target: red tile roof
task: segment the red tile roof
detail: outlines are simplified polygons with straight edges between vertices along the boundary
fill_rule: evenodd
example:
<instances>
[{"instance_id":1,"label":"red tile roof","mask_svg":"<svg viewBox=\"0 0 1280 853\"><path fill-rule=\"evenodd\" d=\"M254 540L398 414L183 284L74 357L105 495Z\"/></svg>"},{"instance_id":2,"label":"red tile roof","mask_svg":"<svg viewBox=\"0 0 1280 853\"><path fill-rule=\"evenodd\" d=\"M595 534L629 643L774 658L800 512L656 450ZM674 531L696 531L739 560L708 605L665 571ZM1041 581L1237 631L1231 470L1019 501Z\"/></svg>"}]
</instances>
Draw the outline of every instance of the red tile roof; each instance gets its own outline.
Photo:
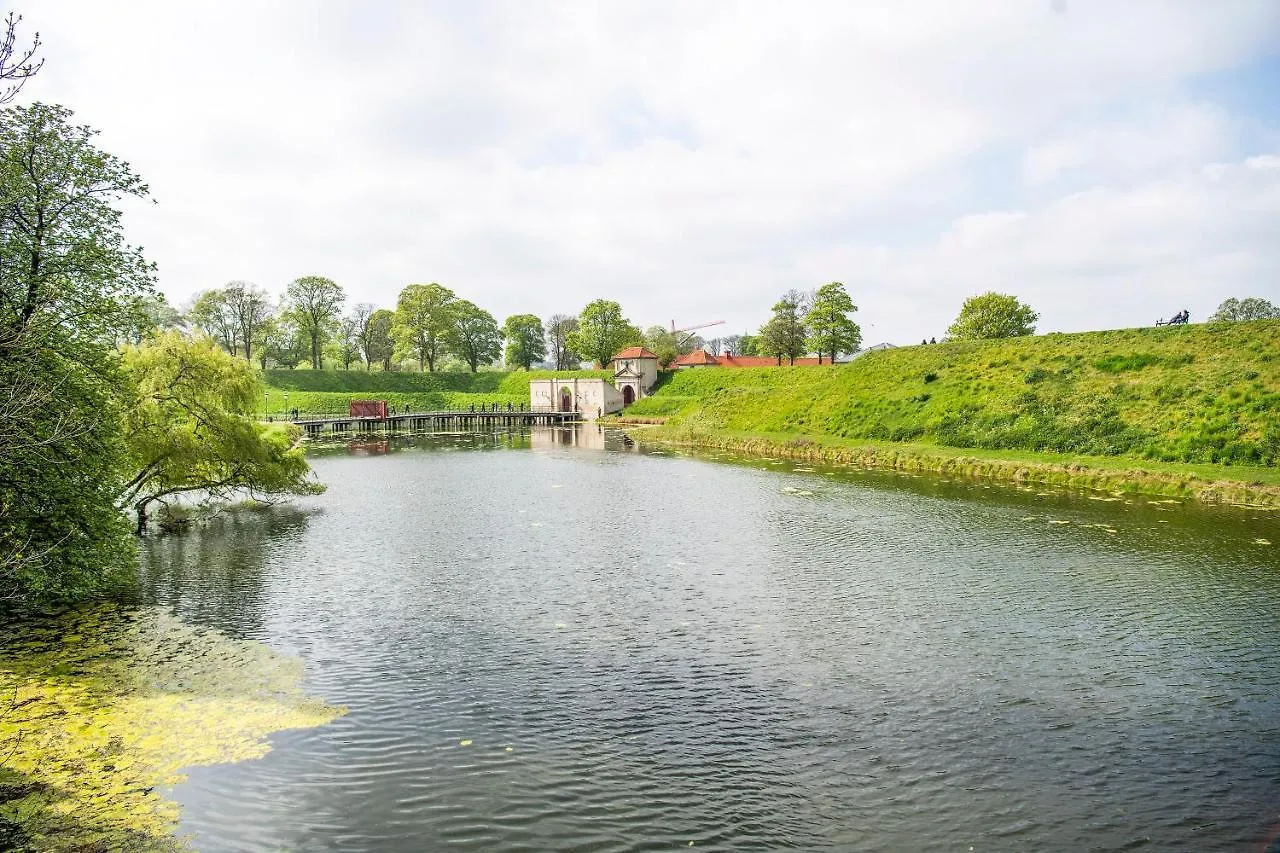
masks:
<instances>
[{"instance_id":1,"label":"red tile roof","mask_svg":"<svg viewBox=\"0 0 1280 853\"><path fill-rule=\"evenodd\" d=\"M625 349L614 356L614 360L632 358L645 358L656 359L659 357L645 348L640 346L636 346Z\"/></svg>"},{"instance_id":2,"label":"red tile roof","mask_svg":"<svg viewBox=\"0 0 1280 853\"><path fill-rule=\"evenodd\" d=\"M676 359L670 366L674 367L707 366L736 367L740 368L751 367L770 367L778 365L778 360L774 357L750 356L735 356L729 355L713 356L703 350L695 350ZM819 359L812 357L796 358L794 366L815 366L819 364ZM785 360L781 363L785 366L791 363Z\"/></svg>"}]
</instances>

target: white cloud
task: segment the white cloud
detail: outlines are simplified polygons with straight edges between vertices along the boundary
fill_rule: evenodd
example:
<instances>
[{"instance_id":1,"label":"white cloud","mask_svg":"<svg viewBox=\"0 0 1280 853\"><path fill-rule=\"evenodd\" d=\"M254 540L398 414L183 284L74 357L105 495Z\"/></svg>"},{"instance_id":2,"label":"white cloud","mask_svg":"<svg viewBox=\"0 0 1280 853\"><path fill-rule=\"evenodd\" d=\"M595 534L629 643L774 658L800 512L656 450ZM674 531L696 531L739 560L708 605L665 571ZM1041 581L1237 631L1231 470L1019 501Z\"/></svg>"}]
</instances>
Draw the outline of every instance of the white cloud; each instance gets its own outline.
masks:
<instances>
[{"instance_id":1,"label":"white cloud","mask_svg":"<svg viewBox=\"0 0 1280 853\"><path fill-rule=\"evenodd\" d=\"M47 41L49 62L27 94L69 104L150 181L158 204L130 210L130 234L160 263L162 286L177 301L203 287L242 277L277 290L298 274L329 274L359 300L390 304L406 282L437 280L497 313L574 311L596 296L618 298L637 323L726 319L735 331L760 323L779 292L836 278L856 284L868 340L911 340L925 320L935 329L969 291L999 287L1034 296L1049 328L1082 328L1139 322L1175 283L1214 273L1192 310L1208 312L1211 290L1277 280L1280 266L1263 232L1276 223L1267 188L1266 151L1235 151L1237 117L1180 89L1195 74L1231 68L1278 46L1280 7L1271 2L1072 2L1060 13L1049 2L683 3L95 3L88 0L40 0L26 15ZM1014 152L990 174L972 171L997 151ZM1119 281L1136 294L1130 302L1113 298ZM1215 183L1206 168L1225 163Z\"/></svg>"}]
</instances>

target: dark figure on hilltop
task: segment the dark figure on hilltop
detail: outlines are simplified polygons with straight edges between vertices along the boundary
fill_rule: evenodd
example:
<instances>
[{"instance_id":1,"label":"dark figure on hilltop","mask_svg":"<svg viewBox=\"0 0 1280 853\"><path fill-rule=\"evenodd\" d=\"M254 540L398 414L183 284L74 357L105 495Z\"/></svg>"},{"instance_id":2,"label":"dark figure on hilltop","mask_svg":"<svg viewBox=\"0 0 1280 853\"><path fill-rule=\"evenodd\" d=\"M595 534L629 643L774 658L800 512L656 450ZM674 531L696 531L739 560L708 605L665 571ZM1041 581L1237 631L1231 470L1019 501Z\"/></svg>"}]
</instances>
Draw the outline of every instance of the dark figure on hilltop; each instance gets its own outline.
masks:
<instances>
[{"instance_id":1,"label":"dark figure on hilltop","mask_svg":"<svg viewBox=\"0 0 1280 853\"><path fill-rule=\"evenodd\" d=\"M1156 325L1180 325L1189 323L1189 310L1185 309L1172 316L1168 321L1162 320L1157 321Z\"/></svg>"},{"instance_id":2,"label":"dark figure on hilltop","mask_svg":"<svg viewBox=\"0 0 1280 853\"><path fill-rule=\"evenodd\" d=\"M931 344L935 344L937 343L935 338L931 337L929 340L930 345Z\"/></svg>"}]
</instances>

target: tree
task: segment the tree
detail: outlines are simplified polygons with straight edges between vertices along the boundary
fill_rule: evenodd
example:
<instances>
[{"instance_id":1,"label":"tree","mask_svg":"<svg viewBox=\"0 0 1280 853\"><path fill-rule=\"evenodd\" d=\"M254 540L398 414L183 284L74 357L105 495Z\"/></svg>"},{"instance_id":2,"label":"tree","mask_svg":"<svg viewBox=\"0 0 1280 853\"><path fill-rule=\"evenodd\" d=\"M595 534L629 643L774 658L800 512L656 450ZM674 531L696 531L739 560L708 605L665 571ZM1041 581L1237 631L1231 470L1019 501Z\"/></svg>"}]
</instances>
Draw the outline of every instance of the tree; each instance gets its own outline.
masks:
<instances>
[{"instance_id":1,"label":"tree","mask_svg":"<svg viewBox=\"0 0 1280 853\"><path fill-rule=\"evenodd\" d=\"M5 86L0 91L0 105L11 102L28 80L40 71L44 63L43 59L36 61L35 56L41 45L39 33L35 33L31 44L26 51L21 51L16 48L17 39L16 32L17 24L21 22L22 16L9 12L5 19L5 35L0 41L0 81L4 81Z\"/></svg>"},{"instance_id":2,"label":"tree","mask_svg":"<svg viewBox=\"0 0 1280 853\"><path fill-rule=\"evenodd\" d=\"M271 324L263 329L263 338L260 344L260 355L273 361L279 366L293 370L299 363L310 359L310 340L306 333L297 326L288 314L281 314L274 318Z\"/></svg>"},{"instance_id":3,"label":"tree","mask_svg":"<svg viewBox=\"0 0 1280 853\"><path fill-rule=\"evenodd\" d=\"M396 344L392 336L392 332L395 320L395 313L386 309L378 309L370 316L368 326L368 336L365 346L365 352L366 360L371 363L375 361L381 363L384 371L391 371Z\"/></svg>"},{"instance_id":4,"label":"tree","mask_svg":"<svg viewBox=\"0 0 1280 853\"><path fill-rule=\"evenodd\" d=\"M160 293L132 298L129 302L130 321L127 328L119 330L112 342L116 347L127 343L139 344L147 337L155 332L183 328L186 323L182 313L169 304Z\"/></svg>"},{"instance_id":5,"label":"tree","mask_svg":"<svg viewBox=\"0 0 1280 853\"><path fill-rule=\"evenodd\" d=\"M799 291L791 289L773 307L773 316L760 330L760 339L759 348L763 355L777 357L779 365L784 357L791 363L805 352L807 330L803 319L806 309L806 299Z\"/></svg>"},{"instance_id":6,"label":"tree","mask_svg":"<svg viewBox=\"0 0 1280 853\"><path fill-rule=\"evenodd\" d=\"M677 341L676 336L663 326L655 325L644 330L642 337L642 344L656 355L660 366L664 369L681 354Z\"/></svg>"},{"instance_id":7,"label":"tree","mask_svg":"<svg viewBox=\"0 0 1280 853\"><path fill-rule=\"evenodd\" d=\"M130 392L124 418L127 458L131 475L119 490L115 505L136 511L138 532L146 530L149 505L183 494L200 493L203 499L222 499L241 491L258 498L319 493L324 487L311 479L309 466L297 441L297 428L287 424L262 424L255 415L262 389L248 364L220 350L211 340L168 333L138 347L125 348L122 363Z\"/></svg>"},{"instance_id":8,"label":"tree","mask_svg":"<svg viewBox=\"0 0 1280 853\"><path fill-rule=\"evenodd\" d=\"M459 300L452 306L453 322L446 336L446 346L449 352L467 363L473 373L477 371L480 364L490 364L497 360L501 353L502 334L493 316L467 300Z\"/></svg>"},{"instance_id":9,"label":"tree","mask_svg":"<svg viewBox=\"0 0 1280 853\"><path fill-rule=\"evenodd\" d=\"M561 314L554 314L549 320L546 327L546 332L549 356L554 363L555 369L559 371L572 369L581 361L581 357L568 346L568 336L577 331L579 325L577 317Z\"/></svg>"},{"instance_id":10,"label":"tree","mask_svg":"<svg viewBox=\"0 0 1280 853\"><path fill-rule=\"evenodd\" d=\"M451 290L436 283L426 284L410 284L401 291L397 304L392 334L404 354L418 358L420 370L435 371L436 362L445 349L445 341L452 328L455 319L452 309L456 296Z\"/></svg>"},{"instance_id":11,"label":"tree","mask_svg":"<svg viewBox=\"0 0 1280 853\"><path fill-rule=\"evenodd\" d=\"M640 344L642 339L640 331L622 316L620 305L616 302L602 299L591 302L580 314L578 329L566 335L565 343L568 349L580 354L603 368L610 362L614 354L627 347Z\"/></svg>"},{"instance_id":12,"label":"tree","mask_svg":"<svg viewBox=\"0 0 1280 853\"><path fill-rule=\"evenodd\" d=\"M357 318L350 316L340 320L336 341L337 349L337 358L342 362L344 370L349 370L352 363L361 360L361 343L359 333L359 327Z\"/></svg>"},{"instance_id":13,"label":"tree","mask_svg":"<svg viewBox=\"0 0 1280 853\"><path fill-rule=\"evenodd\" d=\"M1280 309L1266 299L1255 297L1248 297L1242 300L1233 297L1226 300L1220 304L1217 310L1210 318L1210 322L1234 322L1280 318Z\"/></svg>"},{"instance_id":14,"label":"tree","mask_svg":"<svg viewBox=\"0 0 1280 853\"><path fill-rule=\"evenodd\" d=\"M829 353L833 364L839 354L856 352L861 346L861 332L859 326L848 317L848 313L858 310L840 282L831 282L818 288L804 320L809 332L807 346L818 353L820 364L823 353Z\"/></svg>"},{"instance_id":15,"label":"tree","mask_svg":"<svg viewBox=\"0 0 1280 853\"><path fill-rule=\"evenodd\" d=\"M733 334L719 338L722 352L726 355L734 356L741 355L741 341L744 336Z\"/></svg>"},{"instance_id":16,"label":"tree","mask_svg":"<svg viewBox=\"0 0 1280 853\"><path fill-rule=\"evenodd\" d=\"M61 107L38 104L0 110L0 598L34 605L70 601L129 575L133 568L133 548L113 500L124 469L119 397L121 383L115 340L137 328L138 304L153 297L153 269L138 250L125 244L116 202L125 197L145 198L148 189L125 162L93 146L95 131L71 123L72 112ZM0 78L21 79L3 74L13 55L11 41L0 46Z\"/></svg>"},{"instance_id":17,"label":"tree","mask_svg":"<svg viewBox=\"0 0 1280 853\"><path fill-rule=\"evenodd\" d=\"M375 306L369 303L359 303L354 306L351 316L354 323L358 349L365 362L366 370L370 369L371 363L369 354L371 335L370 321L376 310Z\"/></svg>"},{"instance_id":18,"label":"tree","mask_svg":"<svg viewBox=\"0 0 1280 853\"><path fill-rule=\"evenodd\" d=\"M119 211L111 205L125 197L144 198L149 189L126 163L92 145L96 131L69 123L73 113L63 107L35 104L0 111L0 179L3 191L0 219L0 327L12 334L37 337L55 330L73 329L81 340L105 341L132 324L132 301L153 293L154 268L137 249L124 243Z\"/></svg>"},{"instance_id":19,"label":"tree","mask_svg":"<svg viewBox=\"0 0 1280 853\"><path fill-rule=\"evenodd\" d=\"M763 354L760 352L761 340L759 335L743 334L739 339L737 345L735 354L745 356L759 356Z\"/></svg>"},{"instance_id":20,"label":"tree","mask_svg":"<svg viewBox=\"0 0 1280 853\"><path fill-rule=\"evenodd\" d=\"M221 289L212 289L198 293L194 303L187 313L187 318L192 325L215 340L230 354L234 356L238 354L240 343L240 326L228 302L226 290Z\"/></svg>"},{"instance_id":21,"label":"tree","mask_svg":"<svg viewBox=\"0 0 1280 853\"><path fill-rule=\"evenodd\" d=\"M262 337L262 326L269 321L274 312L271 300L267 293L255 285L242 281L232 281L223 289L225 308L237 330L237 336L244 353L246 361L252 361L252 354L255 342ZM236 350L232 349L233 356Z\"/></svg>"},{"instance_id":22,"label":"tree","mask_svg":"<svg viewBox=\"0 0 1280 853\"><path fill-rule=\"evenodd\" d=\"M507 342L505 356L506 363L529 370L534 362L542 360L546 355L545 333L540 319L532 314L520 314L508 317L503 324L502 333Z\"/></svg>"},{"instance_id":23,"label":"tree","mask_svg":"<svg viewBox=\"0 0 1280 853\"><path fill-rule=\"evenodd\" d=\"M290 283L287 289L288 311L294 324L307 336L310 344L311 367L318 370L322 368L321 345L337 331L338 319L345 296L341 287L330 279L318 276L305 276Z\"/></svg>"},{"instance_id":24,"label":"tree","mask_svg":"<svg viewBox=\"0 0 1280 853\"><path fill-rule=\"evenodd\" d=\"M1032 335L1039 315L1012 295L989 292L966 299L956 320L947 330L948 336L955 339L996 339Z\"/></svg>"}]
</instances>

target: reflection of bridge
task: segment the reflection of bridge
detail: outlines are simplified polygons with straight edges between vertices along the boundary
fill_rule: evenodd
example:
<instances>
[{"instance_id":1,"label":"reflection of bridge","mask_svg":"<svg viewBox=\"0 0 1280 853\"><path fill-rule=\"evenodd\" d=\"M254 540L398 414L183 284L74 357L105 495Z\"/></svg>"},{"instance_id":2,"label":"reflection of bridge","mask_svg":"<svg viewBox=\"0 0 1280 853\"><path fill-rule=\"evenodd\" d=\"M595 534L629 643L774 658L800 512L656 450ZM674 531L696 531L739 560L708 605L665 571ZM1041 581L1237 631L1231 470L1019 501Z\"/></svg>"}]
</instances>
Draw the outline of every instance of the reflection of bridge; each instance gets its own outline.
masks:
<instances>
[{"instance_id":1,"label":"reflection of bridge","mask_svg":"<svg viewBox=\"0 0 1280 853\"><path fill-rule=\"evenodd\" d=\"M539 425L558 425L576 423L582 419L577 412L502 410L484 411L444 411L392 414L385 418L373 417L327 416L316 417L304 416L290 421L304 428L307 436L386 432L395 433L424 432L443 430L482 430Z\"/></svg>"}]
</instances>

